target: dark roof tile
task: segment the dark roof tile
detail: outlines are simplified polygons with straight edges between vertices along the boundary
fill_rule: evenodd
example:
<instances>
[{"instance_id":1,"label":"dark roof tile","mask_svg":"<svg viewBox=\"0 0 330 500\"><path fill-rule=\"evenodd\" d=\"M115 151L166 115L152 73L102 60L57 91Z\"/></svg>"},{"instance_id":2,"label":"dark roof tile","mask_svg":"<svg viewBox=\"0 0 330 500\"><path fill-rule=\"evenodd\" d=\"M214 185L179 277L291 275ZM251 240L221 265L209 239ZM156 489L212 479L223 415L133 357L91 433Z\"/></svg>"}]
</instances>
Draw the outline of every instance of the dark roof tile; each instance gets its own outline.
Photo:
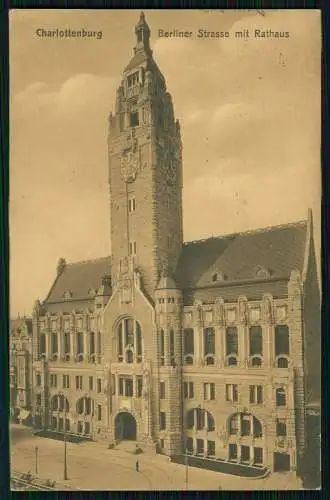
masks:
<instances>
[{"instance_id":1,"label":"dark roof tile","mask_svg":"<svg viewBox=\"0 0 330 500\"><path fill-rule=\"evenodd\" d=\"M71 292L70 300L77 300L85 298L90 298L90 289L98 290L102 282L102 278L107 275L110 275L111 269L111 261L110 257L105 257L97 259L68 264L67 263L62 273L58 275L46 299L46 303L50 302L65 301L64 296L65 292Z\"/></svg>"},{"instance_id":2,"label":"dark roof tile","mask_svg":"<svg viewBox=\"0 0 330 500\"><path fill-rule=\"evenodd\" d=\"M302 221L296 223L256 230L220 237L216 237L184 244L177 268L177 279L183 288L205 286L212 283L212 276L218 272L228 282L244 280L252 280L256 278L256 270L261 267L269 271L271 278L289 278L292 270L297 268L302 272L305 251L307 230L307 221Z\"/></svg>"}]
</instances>

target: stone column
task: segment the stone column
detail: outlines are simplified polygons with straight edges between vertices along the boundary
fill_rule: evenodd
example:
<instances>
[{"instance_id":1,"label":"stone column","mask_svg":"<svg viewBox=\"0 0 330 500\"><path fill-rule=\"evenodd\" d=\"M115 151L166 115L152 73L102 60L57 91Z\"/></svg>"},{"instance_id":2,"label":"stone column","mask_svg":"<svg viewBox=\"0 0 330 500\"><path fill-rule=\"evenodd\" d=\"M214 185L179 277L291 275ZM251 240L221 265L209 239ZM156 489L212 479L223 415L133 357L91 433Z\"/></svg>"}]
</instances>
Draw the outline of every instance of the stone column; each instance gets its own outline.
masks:
<instances>
[{"instance_id":1,"label":"stone column","mask_svg":"<svg viewBox=\"0 0 330 500\"><path fill-rule=\"evenodd\" d=\"M46 332L45 333L45 340L46 354L46 358L49 358L50 356L50 337L51 333L48 331Z\"/></svg>"},{"instance_id":2,"label":"stone column","mask_svg":"<svg viewBox=\"0 0 330 500\"><path fill-rule=\"evenodd\" d=\"M165 366L168 366L169 364L169 329L168 325L166 325L163 330L164 332L164 362Z\"/></svg>"},{"instance_id":3,"label":"stone column","mask_svg":"<svg viewBox=\"0 0 330 500\"><path fill-rule=\"evenodd\" d=\"M73 360L74 360L75 354L75 333L74 331L70 331L70 335L69 333L70 339L70 359Z\"/></svg>"},{"instance_id":4,"label":"stone column","mask_svg":"<svg viewBox=\"0 0 330 500\"><path fill-rule=\"evenodd\" d=\"M89 332L85 331L83 333L83 341L84 355L84 359L88 359L88 355L89 351L88 346L88 333Z\"/></svg>"}]
</instances>

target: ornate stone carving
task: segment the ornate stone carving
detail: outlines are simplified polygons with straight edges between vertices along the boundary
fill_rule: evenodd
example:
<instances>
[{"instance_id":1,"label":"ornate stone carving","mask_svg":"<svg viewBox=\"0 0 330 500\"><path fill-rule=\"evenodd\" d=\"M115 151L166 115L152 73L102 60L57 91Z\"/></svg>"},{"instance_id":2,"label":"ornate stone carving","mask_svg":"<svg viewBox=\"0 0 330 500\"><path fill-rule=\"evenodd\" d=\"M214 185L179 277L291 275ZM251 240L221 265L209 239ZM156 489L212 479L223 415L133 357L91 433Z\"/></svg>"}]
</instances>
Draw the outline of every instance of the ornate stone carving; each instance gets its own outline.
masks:
<instances>
[{"instance_id":1,"label":"ornate stone carving","mask_svg":"<svg viewBox=\"0 0 330 500\"><path fill-rule=\"evenodd\" d=\"M217 298L215 302L215 316L216 322L220 324L221 325L223 325L225 320L224 313L224 299L222 298Z\"/></svg>"},{"instance_id":2,"label":"ornate stone carving","mask_svg":"<svg viewBox=\"0 0 330 500\"><path fill-rule=\"evenodd\" d=\"M268 295L265 295L263 298L263 317L264 321L269 322L271 322L273 319L273 310L272 297Z\"/></svg>"},{"instance_id":3,"label":"ornate stone carving","mask_svg":"<svg viewBox=\"0 0 330 500\"><path fill-rule=\"evenodd\" d=\"M128 151L122 156L121 161L121 172L123 180L127 183L132 182L134 181L138 172L139 163L137 153L132 151Z\"/></svg>"},{"instance_id":4,"label":"ornate stone carving","mask_svg":"<svg viewBox=\"0 0 330 500\"><path fill-rule=\"evenodd\" d=\"M247 322L247 302L248 302L246 297L239 297L238 300L238 304L239 320L241 323L246 324Z\"/></svg>"},{"instance_id":5,"label":"ornate stone carving","mask_svg":"<svg viewBox=\"0 0 330 500\"><path fill-rule=\"evenodd\" d=\"M195 320L199 322L202 321L202 301L198 300L195 300L194 305L194 312Z\"/></svg>"}]
</instances>

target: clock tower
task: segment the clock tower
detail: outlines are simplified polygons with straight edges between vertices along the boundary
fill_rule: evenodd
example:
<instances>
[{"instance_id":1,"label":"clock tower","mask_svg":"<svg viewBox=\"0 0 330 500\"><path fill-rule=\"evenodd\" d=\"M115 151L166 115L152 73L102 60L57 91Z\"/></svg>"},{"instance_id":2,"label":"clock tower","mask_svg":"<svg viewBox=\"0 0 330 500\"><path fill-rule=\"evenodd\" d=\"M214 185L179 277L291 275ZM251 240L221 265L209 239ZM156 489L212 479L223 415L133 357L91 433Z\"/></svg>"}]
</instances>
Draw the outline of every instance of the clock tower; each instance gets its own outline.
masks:
<instances>
[{"instance_id":1,"label":"clock tower","mask_svg":"<svg viewBox=\"0 0 330 500\"><path fill-rule=\"evenodd\" d=\"M136 42L132 59L124 70L122 80L116 94L115 112L109 116L109 134L108 138L109 158L109 180L111 207L111 237L113 276L120 275L123 266L138 269L142 277L143 287L152 298L162 272L174 273L182 248L182 149L179 123L175 119L171 95L167 92L165 80L154 59L150 45L150 30L142 12L139 21L135 28Z\"/></svg>"}]
</instances>

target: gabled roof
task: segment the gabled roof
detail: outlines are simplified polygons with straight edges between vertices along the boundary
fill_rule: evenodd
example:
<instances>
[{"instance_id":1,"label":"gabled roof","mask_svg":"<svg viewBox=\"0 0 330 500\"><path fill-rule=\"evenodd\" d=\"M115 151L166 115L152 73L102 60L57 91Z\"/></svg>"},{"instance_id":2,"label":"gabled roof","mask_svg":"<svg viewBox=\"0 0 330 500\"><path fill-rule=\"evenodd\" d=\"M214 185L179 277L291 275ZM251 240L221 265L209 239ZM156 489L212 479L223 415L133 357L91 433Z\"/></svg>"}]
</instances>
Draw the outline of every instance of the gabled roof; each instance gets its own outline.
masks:
<instances>
[{"instance_id":1,"label":"gabled roof","mask_svg":"<svg viewBox=\"0 0 330 500\"><path fill-rule=\"evenodd\" d=\"M91 298L90 290L94 289L96 292L102 283L102 277L110 275L111 269L111 260L109 256L102 258L74 263L66 264L62 273L58 275L45 301L46 303L62 301L65 301L64 296L66 292L70 292L70 300L78 300L87 298Z\"/></svg>"},{"instance_id":2,"label":"gabled roof","mask_svg":"<svg viewBox=\"0 0 330 500\"><path fill-rule=\"evenodd\" d=\"M307 233L307 221L300 222L267 228L191 242L184 244L177 268L177 278L182 288L199 287L214 285L213 276L218 273L225 278L218 283L218 287L232 282L264 280L257 276L258 269L263 269L268 272L270 278L289 278L293 269L303 270Z\"/></svg>"}]
</instances>

